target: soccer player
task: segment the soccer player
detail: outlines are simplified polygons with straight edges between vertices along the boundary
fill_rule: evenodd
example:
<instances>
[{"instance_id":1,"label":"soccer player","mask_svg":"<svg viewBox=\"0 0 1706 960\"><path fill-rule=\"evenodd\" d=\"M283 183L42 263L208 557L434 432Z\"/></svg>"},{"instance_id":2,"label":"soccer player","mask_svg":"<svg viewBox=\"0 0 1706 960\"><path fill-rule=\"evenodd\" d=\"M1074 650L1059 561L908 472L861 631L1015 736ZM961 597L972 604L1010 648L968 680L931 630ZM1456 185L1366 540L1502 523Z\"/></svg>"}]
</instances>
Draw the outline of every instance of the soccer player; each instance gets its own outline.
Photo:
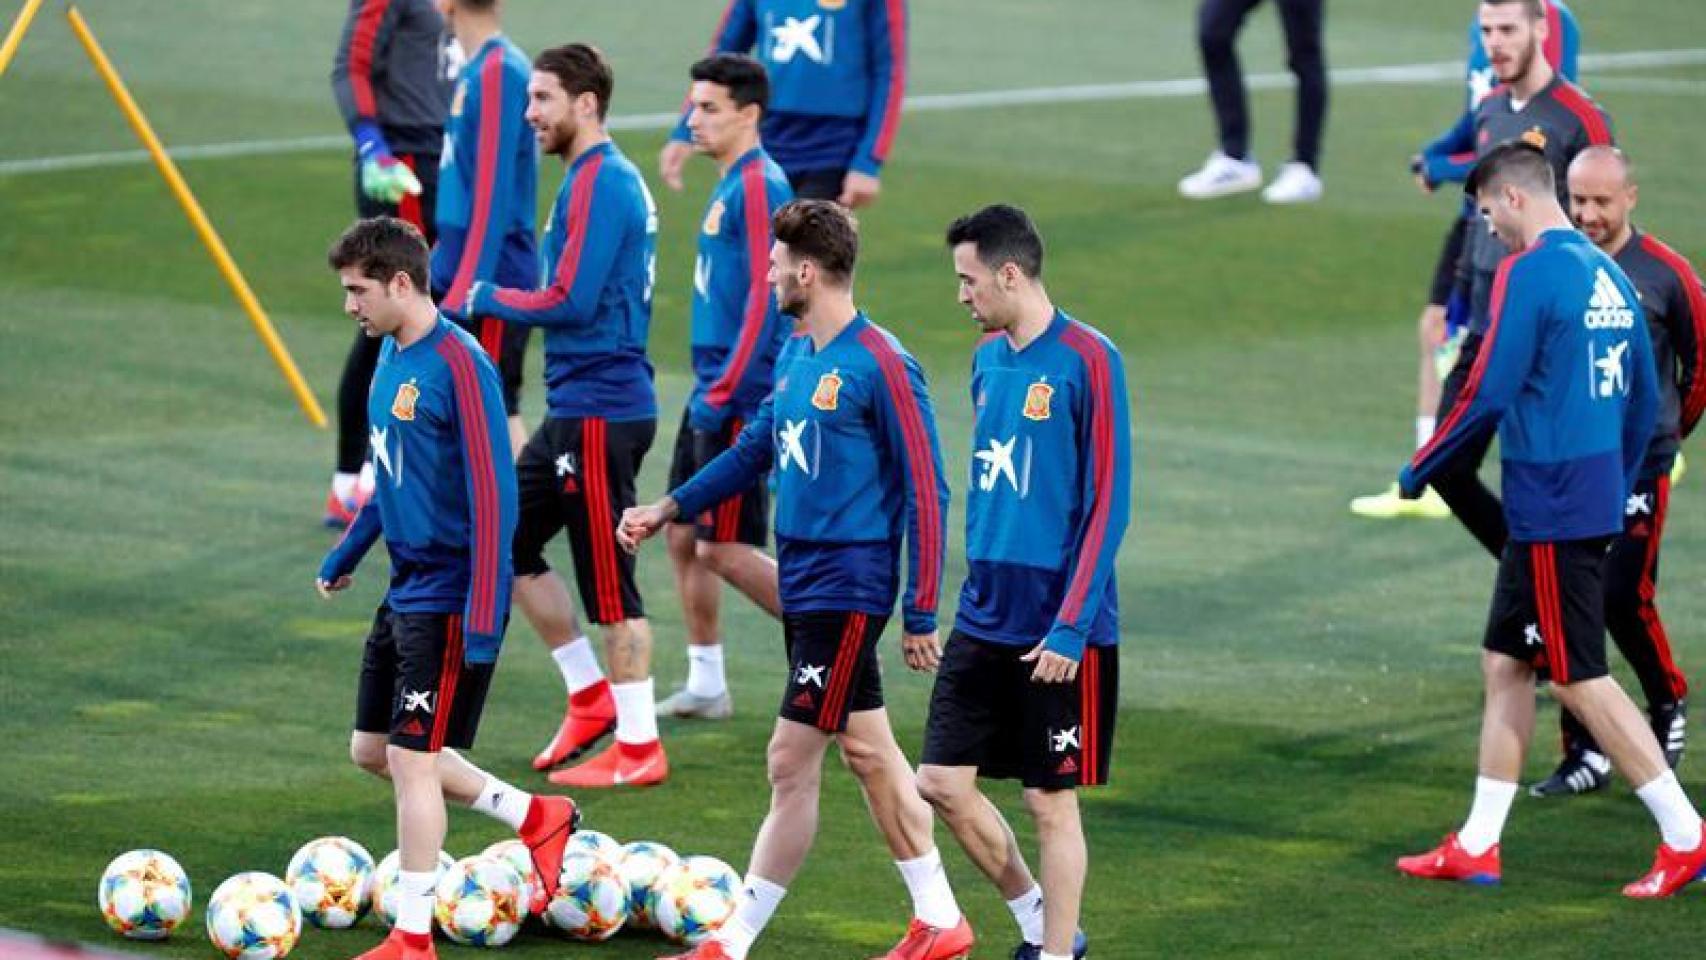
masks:
<instances>
[{"instance_id":1,"label":"soccer player","mask_svg":"<svg viewBox=\"0 0 1706 960\"><path fill-rule=\"evenodd\" d=\"M395 215L411 222L432 242L439 154L452 85L443 64L443 20L433 0L351 0L331 75L334 98L355 143L355 197L358 216ZM365 463L368 440L366 404L380 341L357 332L346 358L338 389L338 434L335 470L325 506L324 523L344 528L372 491L371 467Z\"/></svg>"},{"instance_id":2,"label":"soccer player","mask_svg":"<svg viewBox=\"0 0 1706 960\"><path fill-rule=\"evenodd\" d=\"M1262 0L1202 0L1199 6L1197 36L1217 125L1219 144L1200 169L1178 182L1179 193L1189 199L1209 199L1247 192L1262 186L1262 171L1249 151L1246 95L1235 44L1245 19ZM1319 201L1324 190L1319 171L1319 154L1328 101L1328 80L1323 48L1324 0L1277 0L1287 51L1287 63L1297 82L1297 100L1292 158L1263 191L1263 200L1274 205Z\"/></svg>"},{"instance_id":3,"label":"soccer player","mask_svg":"<svg viewBox=\"0 0 1706 960\"><path fill-rule=\"evenodd\" d=\"M472 284L482 281L529 290L537 285L540 267L535 242L537 157L533 134L523 118L528 106L529 62L525 53L501 32L502 0L438 0L444 17L469 59L458 80L449 113L436 213L438 236L432 259L432 289L442 308L474 334L501 371L511 450L519 451L527 436L519 411L519 396L529 329L474 311L467 297Z\"/></svg>"},{"instance_id":4,"label":"soccer player","mask_svg":"<svg viewBox=\"0 0 1706 960\"><path fill-rule=\"evenodd\" d=\"M760 144L758 130L770 90L763 65L744 55L721 52L693 65L689 124L696 147L716 162L721 175L702 221L693 279L691 353L695 382L677 436L670 473L670 487L679 486L731 444L771 390L776 358L789 327L778 311L767 277L772 214L793 196L785 176ZM766 483L761 480L704 515L678 517L668 530L668 545L688 636L689 673L685 685L659 704L660 715L722 719L733 709L726 681L719 624L720 581L728 581L774 617L781 617L775 561L763 553L769 514Z\"/></svg>"},{"instance_id":5,"label":"soccer player","mask_svg":"<svg viewBox=\"0 0 1706 960\"><path fill-rule=\"evenodd\" d=\"M973 356L973 475L968 489L966 535L969 571L933 693L918 778L921 792L951 829L968 855L999 889L1021 927L1020 960L1083 958L1088 944L1078 925L1088 857L1074 788L1106 784L1117 705L1119 627L1114 565L1130 512L1130 426L1123 361L1110 339L1054 306L1042 282L1043 242L1031 219L1018 208L997 204L961 218L946 230L962 302L984 335ZM1004 818L977 787L976 777L1020 779L1041 847L1042 885L1038 886Z\"/></svg>"},{"instance_id":6,"label":"soccer player","mask_svg":"<svg viewBox=\"0 0 1706 960\"><path fill-rule=\"evenodd\" d=\"M910 573L902 601L904 657L912 669L933 669L939 659L936 618L948 501L927 387L920 367L891 334L871 322L855 304L852 285L858 245L855 220L845 208L826 200L792 201L776 213L769 274L782 312L797 318L802 332L784 346L777 387L730 449L656 503L625 512L620 532L625 547L632 549L677 517L696 515L749 488L774 466L777 474L776 534L789 676L767 754L772 803L752 850L744 892L735 913L714 937L682 956L682 960L742 960L771 917L815 839L822 760L832 740L853 772L913 899L914 916L903 939L886 955L891 960L943 960L966 957L975 939L954 898L932 838L932 819L886 716L876 648L899 588L900 542L905 538Z\"/></svg>"},{"instance_id":7,"label":"soccer player","mask_svg":"<svg viewBox=\"0 0 1706 960\"><path fill-rule=\"evenodd\" d=\"M394 784L401 858L399 911L393 932L363 960L430 960L435 954L432 935L435 871L446 828L446 796L509 825L526 842L548 894L557 886L563 849L580 816L573 802L563 797L531 796L477 769L455 751L472 747L506 622L512 571L506 546L515 526L516 483L505 434L498 374L475 340L439 313L428 293L428 247L417 228L393 217L357 221L332 247L327 259L343 285L345 311L356 319L364 335L383 340L369 401L373 457L379 473L375 494L322 563L315 585L324 598L345 589L366 552L382 534L394 570L363 652L351 753L354 763Z\"/></svg>"},{"instance_id":8,"label":"soccer player","mask_svg":"<svg viewBox=\"0 0 1706 960\"><path fill-rule=\"evenodd\" d=\"M1422 878L1496 884L1501 878L1500 841L1534 723L1536 668L1549 672L1556 698L1584 723L1654 816L1663 838L1649 874L1623 888L1627 897L1668 897L1706 870L1700 816L1684 793L1644 716L1607 671L1605 652L1604 560L1610 539L1623 531L1625 500L1639 478L1659 403L1651 346L1635 288L1611 258L1574 229L1558 200L1550 161L1537 146L1518 140L1484 153L1466 187L1503 242L1516 251L1497 268L1490 326L1473 372L1432 439L1399 474L1400 488L1410 497L1455 461L1483 448L1496 428L1501 439L1503 504L1512 535L1502 554L1483 644L1482 667L1486 687L1475 798L1466 822L1435 850L1397 860L1399 871Z\"/></svg>"},{"instance_id":9,"label":"soccer player","mask_svg":"<svg viewBox=\"0 0 1706 960\"><path fill-rule=\"evenodd\" d=\"M547 255L555 265L543 290L507 289L479 281L469 293L470 312L512 324L545 327L548 416L518 457L520 519L514 543L518 601L565 676L570 700L558 732L533 761L542 770L579 756L614 729L616 742L585 764L551 773L553 783L584 787L656 784L666 778L669 765L658 737L650 662L652 639L635 579L633 557L616 547L616 520L635 500L635 478L654 437L657 417L652 368L646 352L651 312L657 226L656 208L641 176L604 128L615 78L601 51L583 44L568 44L540 53L529 81L527 117L544 152L561 159L567 172L550 214L545 237ZM569 593L544 558L543 548L566 526L582 603L590 619L601 627L611 677L606 681L588 641L579 631Z\"/></svg>"},{"instance_id":10,"label":"soccer player","mask_svg":"<svg viewBox=\"0 0 1706 960\"><path fill-rule=\"evenodd\" d=\"M797 197L835 200L853 209L875 201L881 189L880 174L898 130L907 70L907 0L730 0L712 42L712 52L756 52L773 85L773 99L763 118L761 131L766 148L787 174ZM660 175L672 189L682 189L681 171L693 148L687 121L691 102L659 158Z\"/></svg>"},{"instance_id":11,"label":"soccer player","mask_svg":"<svg viewBox=\"0 0 1706 960\"><path fill-rule=\"evenodd\" d=\"M1418 319L1419 362L1414 444L1417 450L1431 438L1437 423L1436 414L1440 401L1441 369L1451 367L1458 342L1464 332L1465 304L1461 297L1453 298L1457 267L1468 231L1478 218L1471 204L1463 202L1453 219L1436 261L1428 299ZM1422 192L1431 194L1442 184L1463 182L1475 159L1475 110L1492 91L1498 80L1481 41L1478 9L1469 26L1470 53L1466 65L1466 106L1453 126L1411 158L1411 170ZM1542 0L1547 21L1547 37L1540 50L1548 63L1567 80L1576 80L1580 38L1576 19L1562 0ZM1445 519L1451 510L1432 488L1413 501L1400 497L1395 483L1380 493L1353 498L1349 508L1357 515L1377 519L1404 517Z\"/></svg>"},{"instance_id":12,"label":"soccer player","mask_svg":"<svg viewBox=\"0 0 1706 960\"><path fill-rule=\"evenodd\" d=\"M1542 0L1483 0L1478 10L1483 45L1501 84L1477 109L1475 141L1479 157L1509 141L1519 140L1541 149L1551 167L1560 205L1566 202L1563 187L1568 162L1586 147L1611 143L1611 123L1585 92L1558 76L1541 52L1549 36ZM1466 301L1470 321L1454 365L1441 386L1441 419L1473 376L1478 354L1490 323L1495 270L1510 250L1489 229L1470 228L1456 278L1459 293ZM1476 474L1491 442L1491 433L1484 433L1445 469L1432 474L1431 484L1459 520L1495 558L1502 556L1508 533L1499 501Z\"/></svg>"},{"instance_id":13,"label":"soccer player","mask_svg":"<svg viewBox=\"0 0 1706 960\"><path fill-rule=\"evenodd\" d=\"M1646 699L1650 723L1672 769L1678 764L1685 746L1687 678L1677 664L1655 601L1660 547L1670 500L1670 471L1681 442L1697 426L1706 403L1706 299L1699 277L1683 257L1653 236L1638 231L1629 218L1638 198L1631 164L1618 148L1601 146L1578 153L1567 174L1572 217L1587 237L1618 263L1636 289L1653 346L1660 400L1656 429L1636 484L1624 504L1624 528L1609 550L1606 573L1606 622L1613 639L1637 675ZM1570 795L1600 789L1609 782L1610 762L1584 726L1566 710L1561 713L1565 756L1553 775L1529 789L1534 796Z\"/></svg>"}]
</instances>

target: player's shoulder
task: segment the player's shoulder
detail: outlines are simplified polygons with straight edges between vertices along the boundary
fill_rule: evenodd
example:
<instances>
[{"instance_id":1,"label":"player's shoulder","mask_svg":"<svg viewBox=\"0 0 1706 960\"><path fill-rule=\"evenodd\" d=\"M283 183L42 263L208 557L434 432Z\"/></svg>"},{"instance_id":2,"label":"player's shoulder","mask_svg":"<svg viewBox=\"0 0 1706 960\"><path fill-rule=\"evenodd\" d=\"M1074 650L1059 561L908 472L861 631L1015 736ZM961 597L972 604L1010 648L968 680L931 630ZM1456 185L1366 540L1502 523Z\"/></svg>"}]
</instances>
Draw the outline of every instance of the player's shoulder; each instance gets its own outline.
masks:
<instances>
[{"instance_id":1,"label":"player's shoulder","mask_svg":"<svg viewBox=\"0 0 1706 960\"><path fill-rule=\"evenodd\" d=\"M1672 247L1653 235L1640 232L1634 242L1628 245L1632 252L1663 265L1679 281L1695 275L1695 269L1685 256Z\"/></svg>"},{"instance_id":2,"label":"player's shoulder","mask_svg":"<svg viewBox=\"0 0 1706 960\"><path fill-rule=\"evenodd\" d=\"M769 153L761 148L742 170L741 187L745 189L749 178L754 178L763 185L770 205L779 206L793 199L793 190L785 172Z\"/></svg>"},{"instance_id":3,"label":"player's shoulder","mask_svg":"<svg viewBox=\"0 0 1706 960\"><path fill-rule=\"evenodd\" d=\"M869 359L874 369L897 361L911 369L921 371L921 367L899 338L890 330L866 318L865 327L858 332L856 339L862 350L861 355Z\"/></svg>"},{"instance_id":4,"label":"player's shoulder","mask_svg":"<svg viewBox=\"0 0 1706 960\"><path fill-rule=\"evenodd\" d=\"M460 382L460 378L468 372L495 374L495 368L484 348L472 334L461 326L441 316L440 323L442 335L433 346L434 352L452 376L453 382Z\"/></svg>"},{"instance_id":5,"label":"player's shoulder","mask_svg":"<svg viewBox=\"0 0 1706 960\"><path fill-rule=\"evenodd\" d=\"M1610 134L1605 128L1609 114L1586 90L1572 81L1560 76L1551 90L1552 99L1592 132Z\"/></svg>"},{"instance_id":6,"label":"player's shoulder","mask_svg":"<svg viewBox=\"0 0 1706 960\"><path fill-rule=\"evenodd\" d=\"M505 37L500 39L497 56L501 57L502 67L507 76L506 81L515 77L521 77L523 90L532 73L532 61L526 52L511 39Z\"/></svg>"},{"instance_id":7,"label":"player's shoulder","mask_svg":"<svg viewBox=\"0 0 1706 960\"><path fill-rule=\"evenodd\" d=\"M1123 365L1123 359L1118 347L1111 338L1098 329L1063 313L1065 323L1061 333L1061 342L1081 356L1087 364L1098 364Z\"/></svg>"}]
</instances>

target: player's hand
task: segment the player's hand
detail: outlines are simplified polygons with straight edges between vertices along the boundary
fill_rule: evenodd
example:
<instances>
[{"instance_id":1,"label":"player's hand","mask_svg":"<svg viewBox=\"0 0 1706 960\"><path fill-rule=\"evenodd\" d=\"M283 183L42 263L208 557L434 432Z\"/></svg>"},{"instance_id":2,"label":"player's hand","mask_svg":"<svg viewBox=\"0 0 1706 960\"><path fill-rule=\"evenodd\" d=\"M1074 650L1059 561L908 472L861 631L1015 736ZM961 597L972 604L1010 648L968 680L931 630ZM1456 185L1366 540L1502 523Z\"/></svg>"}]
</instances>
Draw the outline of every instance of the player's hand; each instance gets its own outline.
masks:
<instances>
[{"instance_id":1,"label":"player's hand","mask_svg":"<svg viewBox=\"0 0 1706 960\"><path fill-rule=\"evenodd\" d=\"M323 599L331 599L335 593L348 588L352 582L352 577L344 574L333 581L317 578L315 582L316 589Z\"/></svg>"},{"instance_id":2,"label":"player's hand","mask_svg":"<svg viewBox=\"0 0 1706 960\"><path fill-rule=\"evenodd\" d=\"M1046 641L1039 644L1020 659L1025 662L1034 662L1036 665L1031 676L1032 682L1053 683L1069 683L1075 680L1080 665L1077 661L1045 649Z\"/></svg>"},{"instance_id":3,"label":"player's hand","mask_svg":"<svg viewBox=\"0 0 1706 960\"><path fill-rule=\"evenodd\" d=\"M1425 160L1421 154L1414 154L1409 161L1409 168L1414 180L1420 191L1426 194L1432 194L1436 187L1427 177L1425 171Z\"/></svg>"},{"instance_id":4,"label":"player's hand","mask_svg":"<svg viewBox=\"0 0 1706 960\"><path fill-rule=\"evenodd\" d=\"M939 641L938 631L933 630L925 634L903 633L901 642L904 661L910 669L920 672L930 672L935 670L940 663L942 653Z\"/></svg>"},{"instance_id":5,"label":"player's hand","mask_svg":"<svg viewBox=\"0 0 1706 960\"><path fill-rule=\"evenodd\" d=\"M624 512L616 530L617 541L627 553L636 554L640 543L654 535L679 513L679 509L671 497L666 497L652 504L627 508Z\"/></svg>"},{"instance_id":6,"label":"player's hand","mask_svg":"<svg viewBox=\"0 0 1706 960\"><path fill-rule=\"evenodd\" d=\"M868 205L876 200L881 190L881 184L878 178L861 172L849 171L846 175L837 202L850 209L856 209Z\"/></svg>"},{"instance_id":7,"label":"player's hand","mask_svg":"<svg viewBox=\"0 0 1706 960\"><path fill-rule=\"evenodd\" d=\"M363 161L361 172L361 185L363 193L370 199L387 204L397 204L405 195L418 196L422 191L422 186L415 174L408 166L387 155L374 155Z\"/></svg>"},{"instance_id":8,"label":"player's hand","mask_svg":"<svg viewBox=\"0 0 1706 960\"><path fill-rule=\"evenodd\" d=\"M677 192L683 189L683 178L682 173L686 162L694 150L692 143L676 140L669 140L659 153L659 173L665 184Z\"/></svg>"}]
</instances>

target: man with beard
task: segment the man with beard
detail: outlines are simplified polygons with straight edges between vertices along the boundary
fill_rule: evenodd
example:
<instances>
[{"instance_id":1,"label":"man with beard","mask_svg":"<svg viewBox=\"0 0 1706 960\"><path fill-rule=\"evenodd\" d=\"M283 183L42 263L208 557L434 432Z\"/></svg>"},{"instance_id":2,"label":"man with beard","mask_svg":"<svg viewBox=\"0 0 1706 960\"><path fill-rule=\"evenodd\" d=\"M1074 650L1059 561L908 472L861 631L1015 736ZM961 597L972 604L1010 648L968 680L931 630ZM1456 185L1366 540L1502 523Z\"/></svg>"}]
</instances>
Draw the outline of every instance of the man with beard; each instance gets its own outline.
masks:
<instances>
[{"instance_id":1,"label":"man with beard","mask_svg":"<svg viewBox=\"0 0 1706 960\"><path fill-rule=\"evenodd\" d=\"M1660 545L1669 507L1672 465L1682 442L1698 424L1706 399L1706 295L1694 270L1682 256L1653 236L1636 231L1630 219L1638 197L1631 164L1618 148L1596 145L1576 156L1568 171L1568 188L1572 215L1579 228L1622 268L1639 294L1656 360L1660 406L1654 435L1638 479L1625 504L1624 530L1611 546L1606 574L1606 622L1612 637L1635 672L1646 699L1650 723L1672 769L1679 763L1685 746L1687 678L1675 662L1668 636L1655 604ZM1533 796L1566 796L1601 789L1610 782L1610 761L1579 719L1565 709L1560 716L1565 756L1553 775L1529 789Z\"/></svg>"},{"instance_id":2,"label":"man with beard","mask_svg":"<svg viewBox=\"0 0 1706 960\"><path fill-rule=\"evenodd\" d=\"M548 286L539 290L502 289L479 282L469 295L471 313L546 330L547 418L517 458L520 518L514 543L517 600L561 669L569 691L568 709L558 732L533 763L543 770L581 754L614 728L616 742L586 763L550 774L555 783L584 787L656 784L668 776L667 760L658 737L650 662L652 638L635 580L634 559L615 544L616 517L635 502L635 478L656 430L656 401L647 353L657 226L656 208L639 172L611 140L604 126L615 78L602 52L582 43L545 50L534 62L526 114L543 152L561 158L567 169L546 229L546 252L554 263ZM590 619L601 626L611 679L606 680L586 638L578 633L571 596L544 559L543 547L566 526L581 598Z\"/></svg>"}]
</instances>

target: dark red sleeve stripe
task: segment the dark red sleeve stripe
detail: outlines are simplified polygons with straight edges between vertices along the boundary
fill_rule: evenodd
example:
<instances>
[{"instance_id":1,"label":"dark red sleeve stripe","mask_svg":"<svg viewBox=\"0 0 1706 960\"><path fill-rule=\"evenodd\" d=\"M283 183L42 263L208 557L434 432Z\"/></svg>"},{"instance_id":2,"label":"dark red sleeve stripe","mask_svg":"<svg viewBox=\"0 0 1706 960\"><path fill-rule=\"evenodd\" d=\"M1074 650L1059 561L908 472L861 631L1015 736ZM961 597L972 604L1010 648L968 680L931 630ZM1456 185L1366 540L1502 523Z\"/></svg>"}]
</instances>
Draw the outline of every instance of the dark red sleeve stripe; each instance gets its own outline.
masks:
<instances>
[{"instance_id":1,"label":"dark red sleeve stripe","mask_svg":"<svg viewBox=\"0 0 1706 960\"><path fill-rule=\"evenodd\" d=\"M889 84L881 128L873 150L874 157L880 162L886 160L898 127L902 106L907 72L906 51L906 13L904 0L885 0L889 26L890 52L891 58Z\"/></svg>"},{"instance_id":2,"label":"dark red sleeve stripe","mask_svg":"<svg viewBox=\"0 0 1706 960\"><path fill-rule=\"evenodd\" d=\"M1567 81L1563 81L1556 87L1554 95L1556 100L1573 114L1582 124L1591 145L1608 145L1612 143L1609 126L1597 105L1579 88Z\"/></svg>"},{"instance_id":3,"label":"dark red sleeve stripe","mask_svg":"<svg viewBox=\"0 0 1706 960\"><path fill-rule=\"evenodd\" d=\"M461 260L445 298L447 307L461 311L469 287L473 282L491 228L490 215L494 190L498 187L495 180L504 103L504 56L501 49L491 49L480 68L480 87L478 99L481 111L478 138L476 170L474 176L475 193L471 221L462 252Z\"/></svg>"},{"instance_id":4,"label":"dark red sleeve stripe","mask_svg":"<svg viewBox=\"0 0 1706 960\"><path fill-rule=\"evenodd\" d=\"M1082 612L1082 606L1099 563L1110 514L1114 467L1113 404L1108 356L1105 346L1075 322L1065 332L1063 339L1084 361L1089 377L1089 395L1091 403L1091 448L1095 498L1084 540L1080 547L1074 571L1057 618L1065 623L1077 623Z\"/></svg>"},{"instance_id":5,"label":"dark red sleeve stripe","mask_svg":"<svg viewBox=\"0 0 1706 960\"><path fill-rule=\"evenodd\" d=\"M766 181L762 162L756 158L749 161L742 172L744 227L747 243L746 255L749 278L745 310L735 349L723 372L706 392L705 401L710 407L719 408L728 402L744 376L757 346L768 316L769 298L768 263L771 230Z\"/></svg>"},{"instance_id":6,"label":"dark red sleeve stripe","mask_svg":"<svg viewBox=\"0 0 1706 960\"><path fill-rule=\"evenodd\" d=\"M1650 235L1643 234L1641 238L1642 247L1672 271L1684 292L1689 316L1685 318L1694 335L1694 378L1688 394L1682 398L1681 406L1684 431L1699 420L1706 408L1706 292L1692 267L1684 257L1673 249Z\"/></svg>"},{"instance_id":7,"label":"dark red sleeve stripe","mask_svg":"<svg viewBox=\"0 0 1706 960\"><path fill-rule=\"evenodd\" d=\"M1418 468L1436 449L1438 445L1461 419L1477 392L1490 356L1498 329L1505 299L1509 275L1514 265L1526 252L1508 255L1498 267L1490 297L1490 322L1471 371L1445 419L1439 424L1430 440L1416 452L1411 462L1412 468Z\"/></svg>"},{"instance_id":8,"label":"dark red sleeve stripe","mask_svg":"<svg viewBox=\"0 0 1706 960\"><path fill-rule=\"evenodd\" d=\"M347 65L353 99L358 116L364 118L377 118L377 105L372 83L372 74L377 34L391 0L366 0L358 14L350 42Z\"/></svg>"},{"instance_id":9,"label":"dark red sleeve stripe","mask_svg":"<svg viewBox=\"0 0 1706 960\"><path fill-rule=\"evenodd\" d=\"M565 244L558 261L555 276L550 286L540 291L500 290L494 294L500 303L515 310L538 312L556 308L568 299L573 288L590 223L590 212L598 174L604 158L603 152L590 157L576 174L570 186L570 196L565 213Z\"/></svg>"},{"instance_id":10,"label":"dark red sleeve stripe","mask_svg":"<svg viewBox=\"0 0 1706 960\"><path fill-rule=\"evenodd\" d=\"M1555 69L1561 68L1564 34L1564 25L1556 3L1545 0L1544 4L1546 21L1549 27L1548 36L1543 52L1544 59Z\"/></svg>"},{"instance_id":11,"label":"dark red sleeve stripe","mask_svg":"<svg viewBox=\"0 0 1706 960\"><path fill-rule=\"evenodd\" d=\"M472 499L469 505L469 526L473 533L472 567L469 610L474 619L468 626L478 634L497 633L499 613L496 608L497 575L500 563L498 486L489 444L486 439L488 421L473 359L466 346L452 335L441 340L438 351L450 367L454 395L457 403L466 468L472 481Z\"/></svg>"},{"instance_id":12,"label":"dark red sleeve stripe","mask_svg":"<svg viewBox=\"0 0 1706 960\"><path fill-rule=\"evenodd\" d=\"M917 546L919 562L913 605L919 611L932 612L936 609L940 578L939 534L940 524L936 474L929 439L902 359L878 328L868 327L859 334L861 341L877 360L902 430L908 464L916 502L917 528L912 534Z\"/></svg>"}]
</instances>

